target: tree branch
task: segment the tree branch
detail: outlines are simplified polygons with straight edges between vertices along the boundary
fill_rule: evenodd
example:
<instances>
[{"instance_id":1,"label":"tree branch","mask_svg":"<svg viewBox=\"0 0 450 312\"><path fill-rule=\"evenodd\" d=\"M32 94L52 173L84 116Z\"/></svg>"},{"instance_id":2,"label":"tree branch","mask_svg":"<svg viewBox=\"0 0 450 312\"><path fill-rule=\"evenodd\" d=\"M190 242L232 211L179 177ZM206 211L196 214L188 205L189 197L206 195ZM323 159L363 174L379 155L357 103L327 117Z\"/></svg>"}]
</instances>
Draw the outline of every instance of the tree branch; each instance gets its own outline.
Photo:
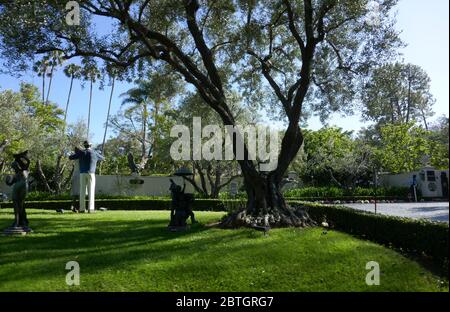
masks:
<instances>
[{"instance_id":1,"label":"tree branch","mask_svg":"<svg viewBox=\"0 0 450 312\"><path fill-rule=\"evenodd\" d=\"M350 67L352 66L348 66L344 65L344 62L341 54L339 50L331 41L327 40L326 42L331 46L336 55L338 59L338 64L339 64L337 68L341 70L343 70L351 72L355 74L359 74Z\"/></svg>"},{"instance_id":2,"label":"tree branch","mask_svg":"<svg viewBox=\"0 0 450 312\"><path fill-rule=\"evenodd\" d=\"M266 61L257 55L254 51L248 49L247 54L248 54L254 57L259 61L261 65L261 69L264 76L269 83L272 88L283 106L288 116L291 109L291 106L287 99L281 90L280 86L279 86L270 74L270 66L268 63L271 61Z\"/></svg>"},{"instance_id":3,"label":"tree branch","mask_svg":"<svg viewBox=\"0 0 450 312\"><path fill-rule=\"evenodd\" d=\"M198 0L184 0L186 9L187 19L188 28L194 40L196 46L201 56L206 69L212 81L212 82L219 92L223 95L223 89L221 79L216 68L211 51L208 47L200 30L196 21L196 13L199 8Z\"/></svg>"},{"instance_id":4,"label":"tree branch","mask_svg":"<svg viewBox=\"0 0 450 312\"><path fill-rule=\"evenodd\" d=\"M289 23L289 28L292 34L296 40L299 46L302 53L302 55L305 49L305 45L304 41L300 35L300 34L295 24L295 19L290 0L284 0L284 3L286 7Z\"/></svg>"},{"instance_id":5,"label":"tree branch","mask_svg":"<svg viewBox=\"0 0 450 312\"><path fill-rule=\"evenodd\" d=\"M315 41L316 41L316 43L322 42L325 38L326 33L324 27L324 19L325 17L336 4L336 0L329 0L324 2L321 6L319 10L318 17L317 26L318 36Z\"/></svg>"}]
</instances>

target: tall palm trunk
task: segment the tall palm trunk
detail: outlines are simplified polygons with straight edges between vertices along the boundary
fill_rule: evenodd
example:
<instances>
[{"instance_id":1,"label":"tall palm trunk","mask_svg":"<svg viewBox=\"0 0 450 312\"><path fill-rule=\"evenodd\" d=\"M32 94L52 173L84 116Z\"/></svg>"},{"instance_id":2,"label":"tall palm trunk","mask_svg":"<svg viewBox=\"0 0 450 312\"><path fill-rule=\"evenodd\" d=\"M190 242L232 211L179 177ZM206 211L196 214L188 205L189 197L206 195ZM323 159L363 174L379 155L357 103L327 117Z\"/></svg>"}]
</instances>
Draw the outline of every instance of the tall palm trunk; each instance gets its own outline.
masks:
<instances>
[{"instance_id":1,"label":"tall palm trunk","mask_svg":"<svg viewBox=\"0 0 450 312\"><path fill-rule=\"evenodd\" d=\"M90 129L91 111L92 93L93 85L93 81L91 78L90 83L90 93L89 100L88 117L87 131L87 135L86 139L89 140Z\"/></svg>"},{"instance_id":2,"label":"tall palm trunk","mask_svg":"<svg viewBox=\"0 0 450 312\"><path fill-rule=\"evenodd\" d=\"M71 96L73 85L74 78L75 78L73 74L71 77L71 78L69 90L64 114L64 123L66 122L67 118L67 114L69 106ZM65 128L65 125L64 126Z\"/></svg>"},{"instance_id":3,"label":"tall palm trunk","mask_svg":"<svg viewBox=\"0 0 450 312\"><path fill-rule=\"evenodd\" d=\"M47 90L47 94L45 104L48 105L49 97L52 83L54 68L54 64L52 64L50 72L49 81L49 85Z\"/></svg>"},{"instance_id":4,"label":"tall palm trunk","mask_svg":"<svg viewBox=\"0 0 450 312\"><path fill-rule=\"evenodd\" d=\"M55 193L59 194L64 189L64 185L62 181L65 169L65 165L62 165L62 161L64 156L64 148L65 147L61 146L60 152L57 158L57 161L55 169L54 178L55 189ZM69 90L64 115L64 123L62 131L63 136L64 135L66 128L67 113L70 101L73 86L74 76L72 74L71 78ZM71 175L73 174L73 170L70 174Z\"/></svg>"},{"instance_id":5,"label":"tall palm trunk","mask_svg":"<svg viewBox=\"0 0 450 312\"><path fill-rule=\"evenodd\" d=\"M110 115L110 112L112 100L114 90L115 82L115 77L113 77L112 84L112 86L109 101L107 115L105 126L105 129L102 144L102 151L104 155L104 150L106 138L108 127Z\"/></svg>"},{"instance_id":6,"label":"tall palm trunk","mask_svg":"<svg viewBox=\"0 0 450 312\"><path fill-rule=\"evenodd\" d=\"M45 105L45 74L46 70L45 69L42 75L42 104Z\"/></svg>"},{"instance_id":7,"label":"tall palm trunk","mask_svg":"<svg viewBox=\"0 0 450 312\"><path fill-rule=\"evenodd\" d=\"M113 77L111 90L108 107L107 116L105 125L105 129L102 144L102 151L104 157L105 155L105 145L107 132L109 123L110 113L111 106L112 100L115 84L115 77ZM99 172L101 176L102 173L102 163L104 162L101 162L99 168Z\"/></svg>"}]
</instances>

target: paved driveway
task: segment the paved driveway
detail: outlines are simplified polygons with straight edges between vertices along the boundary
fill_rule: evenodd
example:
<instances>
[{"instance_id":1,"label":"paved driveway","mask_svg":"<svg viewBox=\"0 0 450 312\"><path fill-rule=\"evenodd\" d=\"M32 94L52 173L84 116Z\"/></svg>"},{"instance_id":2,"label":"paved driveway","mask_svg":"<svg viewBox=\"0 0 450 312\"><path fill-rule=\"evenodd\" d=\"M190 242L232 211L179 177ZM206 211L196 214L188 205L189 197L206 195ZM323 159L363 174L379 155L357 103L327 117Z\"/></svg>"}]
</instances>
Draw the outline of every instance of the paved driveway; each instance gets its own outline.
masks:
<instances>
[{"instance_id":1,"label":"paved driveway","mask_svg":"<svg viewBox=\"0 0 450 312\"><path fill-rule=\"evenodd\" d=\"M377 213L395 216L405 217L419 219L423 218L428 219L432 221L445 222L449 222L449 202L433 202L429 203L377 203ZM374 204L344 204L344 206L349 207L355 209L369 211L374 212Z\"/></svg>"}]
</instances>

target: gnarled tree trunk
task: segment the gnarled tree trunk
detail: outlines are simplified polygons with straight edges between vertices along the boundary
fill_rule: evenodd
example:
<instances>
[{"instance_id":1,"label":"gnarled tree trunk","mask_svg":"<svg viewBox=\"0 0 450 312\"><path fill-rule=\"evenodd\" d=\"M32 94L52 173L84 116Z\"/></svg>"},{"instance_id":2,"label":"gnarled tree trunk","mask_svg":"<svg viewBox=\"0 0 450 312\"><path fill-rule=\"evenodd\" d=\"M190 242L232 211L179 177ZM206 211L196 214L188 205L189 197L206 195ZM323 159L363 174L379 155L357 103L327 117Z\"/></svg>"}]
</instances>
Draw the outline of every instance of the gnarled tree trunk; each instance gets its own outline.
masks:
<instances>
[{"instance_id":1,"label":"gnarled tree trunk","mask_svg":"<svg viewBox=\"0 0 450 312\"><path fill-rule=\"evenodd\" d=\"M288 128L282 142L281 149L279 155L277 168L273 171L267 173L263 172L258 172L251 161L239 161L244 178L245 185L248 198L246 207L230 215L222 222L221 226L227 228L232 228L244 226L293 227L303 227L315 224L306 211L299 209L294 209L287 204L281 191L281 186L283 177L290 163L298 152L303 142L303 137L298 125L291 124Z\"/></svg>"},{"instance_id":2,"label":"gnarled tree trunk","mask_svg":"<svg viewBox=\"0 0 450 312\"><path fill-rule=\"evenodd\" d=\"M311 220L306 211L299 209L294 209L287 204L280 190L280 184L275 181L272 175L266 176L262 175L245 184L248 197L247 203L245 208L231 214L222 222L221 226L227 228L233 228L245 226L293 227L303 227L313 225L315 223Z\"/></svg>"}]
</instances>

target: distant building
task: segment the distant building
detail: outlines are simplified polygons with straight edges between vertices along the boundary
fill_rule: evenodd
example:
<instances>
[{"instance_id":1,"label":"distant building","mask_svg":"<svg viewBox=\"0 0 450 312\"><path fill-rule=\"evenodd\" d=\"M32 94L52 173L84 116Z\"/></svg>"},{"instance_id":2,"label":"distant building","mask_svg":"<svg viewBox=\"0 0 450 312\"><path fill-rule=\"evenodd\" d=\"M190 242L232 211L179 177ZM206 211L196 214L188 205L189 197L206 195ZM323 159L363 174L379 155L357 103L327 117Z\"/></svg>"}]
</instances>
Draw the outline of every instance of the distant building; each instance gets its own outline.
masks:
<instances>
[{"instance_id":1,"label":"distant building","mask_svg":"<svg viewBox=\"0 0 450 312\"><path fill-rule=\"evenodd\" d=\"M407 173L395 174L387 174L385 173L381 174L379 178L381 186L392 187L411 187L414 181L418 190L424 198L448 198L449 190L449 170L438 170L432 167L427 166L417 171Z\"/></svg>"}]
</instances>

